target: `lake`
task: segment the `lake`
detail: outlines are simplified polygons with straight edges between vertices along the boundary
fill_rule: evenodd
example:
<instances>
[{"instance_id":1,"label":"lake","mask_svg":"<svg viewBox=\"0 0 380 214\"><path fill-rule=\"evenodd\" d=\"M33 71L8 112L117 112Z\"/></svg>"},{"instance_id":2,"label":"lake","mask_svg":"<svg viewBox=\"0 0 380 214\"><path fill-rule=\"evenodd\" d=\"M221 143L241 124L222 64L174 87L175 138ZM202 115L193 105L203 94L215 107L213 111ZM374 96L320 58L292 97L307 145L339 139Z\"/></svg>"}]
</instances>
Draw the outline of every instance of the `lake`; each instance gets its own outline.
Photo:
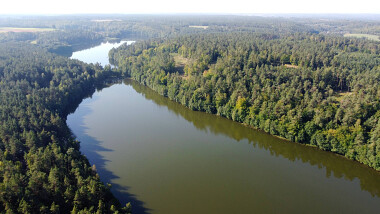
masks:
<instances>
[{"instance_id":1,"label":"lake","mask_svg":"<svg viewBox=\"0 0 380 214\"><path fill-rule=\"evenodd\" d=\"M102 180L112 184L111 190L122 203L131 202L135 213L380 213L380 174L374 170L340 156L296 143L288 142L221 117L200 112L195 112L158 94L146 87L131 80L126 80L96 92L81 103L74 113L68 116L67 123L81 144L81 152L85 154L91 163L95 165ZM92 57L92 50L102 49L107 52L103 57L109 56L104 43L99 47L82 51L83 58L78 59L85 61L90 57L103 65L107 59Z\"/></svg>"},{"instance_id":2,"label":"lake","mask_svg":"<svg viewBox=\"0 0 380 214\"><path fill-rule=\"evenodd\" d=\"M129 45L133 43L135 41L121 41L118 43L112 43L106 42L94 47L87 49L75 52L74 51L72 55L70 58L74 59L78 59L84 62L89 63L99 63L103 66L108 65L109 63L108 53L112 48L116 48L125 43Z\"/></svg>"}]
</instances>

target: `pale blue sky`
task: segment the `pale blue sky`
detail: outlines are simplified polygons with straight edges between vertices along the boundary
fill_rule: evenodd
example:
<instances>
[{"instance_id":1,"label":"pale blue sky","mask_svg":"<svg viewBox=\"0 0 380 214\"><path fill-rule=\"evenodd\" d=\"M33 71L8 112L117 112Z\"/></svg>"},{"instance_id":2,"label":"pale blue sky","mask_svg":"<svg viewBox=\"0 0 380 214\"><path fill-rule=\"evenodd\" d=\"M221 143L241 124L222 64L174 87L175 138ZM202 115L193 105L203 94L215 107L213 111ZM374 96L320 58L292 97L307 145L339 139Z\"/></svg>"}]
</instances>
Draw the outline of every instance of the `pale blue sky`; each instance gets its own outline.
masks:
<instances>
[{"instance_id":1,"label":"pale blue sky","mask_svg":"<svg viewBox=\"0 0 380 214\"><path fill-rule=\"evenodd\" d=\"M134 1L128 0L58 0L3 0L0 9L0 14L58 14L115 13L129 14L150 13L375 13L380 14L380 0L311 0L250 0L188 0L184 1L176 0L138 0Z\"/></svg>"}]
</instances>

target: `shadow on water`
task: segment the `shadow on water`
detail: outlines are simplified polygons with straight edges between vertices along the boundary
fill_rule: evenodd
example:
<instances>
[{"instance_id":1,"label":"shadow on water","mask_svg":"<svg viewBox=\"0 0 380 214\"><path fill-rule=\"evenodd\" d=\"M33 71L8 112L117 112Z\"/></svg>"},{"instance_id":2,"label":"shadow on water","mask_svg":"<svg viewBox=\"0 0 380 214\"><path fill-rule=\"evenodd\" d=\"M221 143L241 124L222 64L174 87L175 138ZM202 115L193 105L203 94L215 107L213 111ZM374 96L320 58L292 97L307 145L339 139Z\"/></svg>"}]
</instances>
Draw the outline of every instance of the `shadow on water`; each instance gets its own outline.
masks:
<instances>
[{"instance_id":1,"label":"shadow on water","mask_svg":"<svg viewBox=\"0 0 380 214\"><path fill-rule=\"evenodd\" d=\"M326 177L334 176L337 178L343 178L352 181L358 178L362 190L368 191L373 196L380 197L380 173L359 163L345 158L336 154L319 150L319 149L296 143L289 142L272 136L264 132L252 129L241 124L224 118L202 112L195 112L169 99L158 94L154 91L130 79L123 81L127 85L131 85L135 91L145 97L146 99L151 100L158 105L165 107L178 116L182 117L193 124L198 130L226 136L234 139L237 141L246 140L256 148L264 149L270 151L271 155L281 156L291 161L301 161L317 167L321 169L325 168Z\"/></svg>"},{"instance_id":2,"label":"shadow on water","mask_svg":"<svg viewBox=\"0 0 380 214\"><path fill-rule=\"evenodd\" d=\"M114 151L103 147L100 141L92 137L87 134L87 128L84 123L85 117L91 113L92 111L88 104L95 101L98 98L95 96L90 99L85 99L81 104L81 108L78 108L75 112L75 118L69 115L67 121L69 126L71 130L75 130L76 137L81 143L81 151L90 161L91 165L95 164L97 171L101 178L102 182L112 184L111 191L123 206L129 202L133 205L132 206L133 213L149 213L152 211L145 207L143 201L138 200L136 196L128 192L129 187L113 183L112 180L120 178L106 168L106 163L110 161L106 159L98 152L110 152Z\"/></svg>"}]
</instances>

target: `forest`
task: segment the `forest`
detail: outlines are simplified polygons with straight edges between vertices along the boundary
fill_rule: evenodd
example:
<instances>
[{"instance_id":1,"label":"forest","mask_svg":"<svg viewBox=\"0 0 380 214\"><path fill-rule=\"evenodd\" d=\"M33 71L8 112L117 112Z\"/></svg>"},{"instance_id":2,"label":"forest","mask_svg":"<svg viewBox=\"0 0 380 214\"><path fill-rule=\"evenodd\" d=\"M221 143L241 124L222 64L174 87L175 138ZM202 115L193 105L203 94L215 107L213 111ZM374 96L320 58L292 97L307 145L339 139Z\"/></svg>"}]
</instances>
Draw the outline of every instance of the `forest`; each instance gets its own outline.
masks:
<instances>
[{"instance_id":1,"label":"forest","mask_svg":"<svg viewBox=\"0 0 380 214\"><path fill-rule=\"evenodd\" d=\"M140 42L130 46L123 46L110 52L110 60L119 67L120 72L149 87L161 94L192 109L222 116L292 141L315 146L323 150L335 152L379 170L380 169L380 43L366 40L310 33L272 34L268 33L221 33L217 34L201 34L177 37L166 40L153 40Z\"/></svg>"},{"instance_id":2,"label":"forest","mask_svg":"<svg viewBox=\"0 0 380 214\"><path fill-rule=\"evenodd\" d=\"M380 35L380 27L377 19L323 19L319 17L289 18L245 16L135 15L87 15L89 16L15 17L0 16L0 27L37 28L47 28L52 30L44 32L0 32L0 213L128 213L132 211L133 204L121 205L110 191L111 186L102 182L94 167L80 151L80 144L67 126L66 117L85 98L112 79L132 78L163 95L192 109L219 115L289 140L314 146L343 155L380 171L380 43L366 39L344 38L345 33ZM106 41L118 41L123 39L132 39L138 41L133 45L114 49L109 53L111 63L117 65L119 69L81 62L67 58L75 51Z\"/></svg>"}]
</instances>

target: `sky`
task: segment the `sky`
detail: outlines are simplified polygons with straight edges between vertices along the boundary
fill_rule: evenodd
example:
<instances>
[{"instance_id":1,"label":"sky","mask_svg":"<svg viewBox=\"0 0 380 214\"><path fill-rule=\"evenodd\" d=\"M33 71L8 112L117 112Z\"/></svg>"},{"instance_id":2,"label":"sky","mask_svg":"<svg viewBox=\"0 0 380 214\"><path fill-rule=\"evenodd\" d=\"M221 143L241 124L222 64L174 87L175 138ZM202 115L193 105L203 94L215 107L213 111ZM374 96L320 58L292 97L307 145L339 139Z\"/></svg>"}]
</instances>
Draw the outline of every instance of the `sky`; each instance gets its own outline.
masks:
<instances>
[{"instance_id":1,"label":"sky","mask_svg":"<svg viewBox=\"0 0 380 214\"><path fill-rule=\"evenodd\" d=\"M371 13L380 14L380 0L307 0L227 0L188 0L184 1L178 0L104 0L13 0L3 0L0 9L0 15L13 14L153 14L180 13L204 13L233 14L242 13L246 14L271 13L336 13L340 14L345 13Z\"/></svg>"}]
</instances>

